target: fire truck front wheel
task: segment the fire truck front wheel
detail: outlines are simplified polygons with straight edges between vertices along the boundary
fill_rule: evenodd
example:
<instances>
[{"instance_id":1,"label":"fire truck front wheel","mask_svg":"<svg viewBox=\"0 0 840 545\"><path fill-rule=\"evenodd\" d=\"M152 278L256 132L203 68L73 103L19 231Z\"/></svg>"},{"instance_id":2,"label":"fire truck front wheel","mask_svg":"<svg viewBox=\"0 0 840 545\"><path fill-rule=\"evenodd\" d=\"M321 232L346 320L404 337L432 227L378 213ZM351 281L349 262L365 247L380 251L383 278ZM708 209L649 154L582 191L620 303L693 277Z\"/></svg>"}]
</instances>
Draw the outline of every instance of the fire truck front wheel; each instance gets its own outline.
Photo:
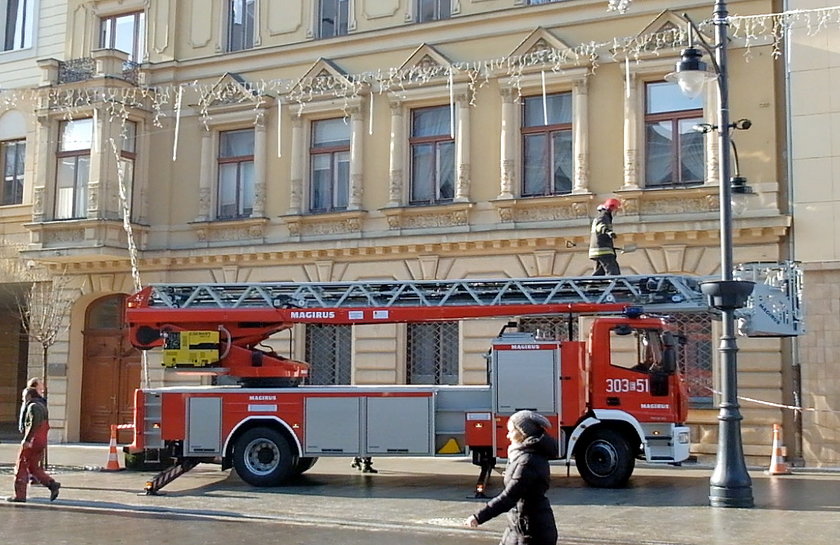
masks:
<instances>
[{"instance_id":1,"label":"fire truck front wheel","mask_svg":"<svg viewBox=\"0 0 840 545\"><path fill-rule=\"evenodd\" d=\"M236 442L233 451L233 465L238 475L246 482L254 486L277 486L293 476L297 462L297 457L293 455L288 442L281 432L267 427L257 427L243 433Z\"/></svg>"},{"instance_id":2,"label":"fire truck front wheel","mask_svg":"<svg viewBox=\"0 0 840 545\"><path fill-rule=\"evenodd\" d=\"M616 430L608 428L598 429L591 429L582 439L576 450L575 457L576 466L583 479L591 486L601 488L620 488L626 485L633 471L635 464L635 460L628 441L623 434Z\"/></svg>"}]
</instances>

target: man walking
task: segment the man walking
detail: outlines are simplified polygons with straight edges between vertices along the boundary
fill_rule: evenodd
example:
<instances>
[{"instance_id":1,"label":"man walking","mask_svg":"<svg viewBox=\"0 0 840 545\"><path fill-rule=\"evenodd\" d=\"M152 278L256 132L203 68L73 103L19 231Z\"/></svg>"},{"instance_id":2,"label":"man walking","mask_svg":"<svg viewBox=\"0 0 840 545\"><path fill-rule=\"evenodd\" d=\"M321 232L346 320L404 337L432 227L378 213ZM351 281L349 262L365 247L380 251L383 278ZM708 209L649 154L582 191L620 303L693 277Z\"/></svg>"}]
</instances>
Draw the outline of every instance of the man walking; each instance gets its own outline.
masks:
<instances>
[{"instance_id":1,"label":"man walking","mask_svg":"<svg viewBox=\"0 0 840 545\"><path fill-rule=\"evenodd\" d=\"M593 221L591 231L589 258L596 261L593 276L612 275L621 275L620 269L617 261L616 252L613 241L616 236L612 226L613 214L620 209L621 203L618 199L610 198L597 207L598 215Z\"/></svg>"},{"instance_id":2,"label":"man walking","mask_svg":"<svg viewBox=\"0 0 840 545\"><path fill-rule=\"evenodd\" d=\"M23 393L24 408L23 412L24 434L18 458L14 484L15 494L5 499L10 502L26 502L30 475L34 476L38 481L50 490L50 501L54 501L58 497L60 486L39 464L47 445L47 439L49 427L49 419L43 384L40 380L35 379L29 382L31 386L25 389Z\"/></svg>"}]
</instances>

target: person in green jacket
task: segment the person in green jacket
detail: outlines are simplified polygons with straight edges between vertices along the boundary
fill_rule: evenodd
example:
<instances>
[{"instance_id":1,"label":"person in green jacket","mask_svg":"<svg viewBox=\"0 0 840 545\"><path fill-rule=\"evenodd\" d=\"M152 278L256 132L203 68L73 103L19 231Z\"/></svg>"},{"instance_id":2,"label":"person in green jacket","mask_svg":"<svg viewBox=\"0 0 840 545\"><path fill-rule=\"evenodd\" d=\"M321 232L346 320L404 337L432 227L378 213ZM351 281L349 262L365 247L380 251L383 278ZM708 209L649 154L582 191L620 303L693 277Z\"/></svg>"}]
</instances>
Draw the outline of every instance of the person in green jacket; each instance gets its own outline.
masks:
<instances>
[{"instance_id":1,"label":"person in green jacket","mask_svg":"<svg viewBox=\"0 0 840 545\"><path fill-rule=\"evenodd\" d=\"M24 435L18 457L14 486L15 495L5 498L10 502L26 502L30 475L35 477L39 482L50 490L50 501L54 501L58 496L61 485L54 479L39 465L47 445L47 439L49 427L49 416L44 391L43 383L39 380L32 380L29 387L24 390L23 395L24 408L23 413Z\"/></svg>"}]
</instances>

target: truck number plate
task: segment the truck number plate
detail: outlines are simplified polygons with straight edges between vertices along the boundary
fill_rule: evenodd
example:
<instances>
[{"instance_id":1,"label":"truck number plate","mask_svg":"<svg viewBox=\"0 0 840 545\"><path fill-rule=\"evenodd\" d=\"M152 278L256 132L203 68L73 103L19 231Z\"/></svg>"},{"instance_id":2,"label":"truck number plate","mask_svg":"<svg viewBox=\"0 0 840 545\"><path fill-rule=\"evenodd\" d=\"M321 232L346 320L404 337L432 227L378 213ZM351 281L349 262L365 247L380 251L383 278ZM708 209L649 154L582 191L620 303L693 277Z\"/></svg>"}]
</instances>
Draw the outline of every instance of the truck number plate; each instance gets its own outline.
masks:
<instances>
[{"instance_id":1,"label":"truck number plate","mask_svg":"<svg viewBox=\"0 0 840 545\"><path fill-rule=\"evenodd\" d=\"M640 392L649 392L649 379L645 378L640 378L633 380L629 379L609 378L606 381L606 393L613 393Z\"/></svg>"}]
</instances>

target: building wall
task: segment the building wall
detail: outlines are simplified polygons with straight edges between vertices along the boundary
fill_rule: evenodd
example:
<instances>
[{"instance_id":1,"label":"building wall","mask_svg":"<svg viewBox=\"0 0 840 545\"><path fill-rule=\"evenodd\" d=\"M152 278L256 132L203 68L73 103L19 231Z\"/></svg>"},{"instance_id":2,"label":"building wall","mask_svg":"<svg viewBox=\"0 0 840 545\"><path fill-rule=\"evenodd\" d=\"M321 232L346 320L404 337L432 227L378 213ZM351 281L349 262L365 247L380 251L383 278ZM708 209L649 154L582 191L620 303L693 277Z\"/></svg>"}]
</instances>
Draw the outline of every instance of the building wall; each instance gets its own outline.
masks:
<instances>
[{"instance_id":1,"label":"building wall","mask_svg":"<svg viewBox=\"0 0 840 545\"><path fill-rule=\"evenodd\" d=\"M840 371L836 357L840 333L840 223L838 219L840 208L840 104L833 90L840 73L840 45L836 29L815 32L803 21L793 30L789 51L789 108L792 190L791 201L796 220L793 227L792 250L794 257L803 263L808 331L800 340L793 364L801 370L801 418L803 455L806 460L825 465L837 465L840 461ZM826 9L825 3L808 0L788 1L789 9Z\"/></svg>"},{"instance_id":2,"label":"building wall","mask_svg":"<svg viewBox=\"0 0 840 545\"><path fill-rule=\"evenodd\" d=\"M592 267L585 253L594 206L608 195L624 200L626 212L615 220L620 244L636 243L640 249L619 259L625 273L719 274L717 181L711 174L701 187L647 191L638 185L642 157L628 151L626 142L639 142L641 128L626 123L625 114L643 108L642 83L671 72L680 47L638 52L629 62L605 49L576 63L527 67L522 76L507 69L506 60L537 30L571 47L654 31L687 9L697 21L710 16L708 2L637 1L625 16L605 11L606 0L581 0L527 7L513 0L461 1L451 20L417 25L406 19L409 1L354 1L356 26L347 37L321 40L311 38L312 2L293 3L280 11L275 2L259 2L259 43L251 50L224 54L220 2L119 0L91 2L74 0L67 3L67 40L62 60L91 56L99 17L145 9L147 25L142 81L157 90L129 115L140 127L136 180L138 263L143 283L290 280L427 279L587 275ZM115 213L115 164L106 146L91 155L99 166L94 180L109 196L101 218L80 225L50 221L49 210L34 209L28 256L65 267L83 294L70 315L70 330L56 344L52 397L56 434L65 441L78 439L84 308L93 300L108 293L133 291L129 256ZM777 121L779 98L774 94L773 79L782 68L766 45L747 45L740 38L731 45L732 118L750 118L756 128L736 134L742 169L756 192L735 220L735 261L779 261L790 218L781 213ZM544 72L548 91L573 91L586 107L576 109L575 125L582 128L578 144L587 150L577 175L582 184L572 195L525 199L505 194L501 141L506 95L539 94ZM465 202L414 208L392 200L392 113L401 110L403 131L410 107L451 102L461 105L458 119L468 119ZM296 211L294 132L313 119L346 115L349 122L363 124L359 210L314 216ZM264 208L257 217L238 222L215 222L205 199L212 199L215 132L254 125L264 138ZM458 90L450 95L447 78L362 92L348 97L302 95L289 85L306 76L320 57L349 77L385 73L406 63L421 43L452 63L477 63L497 58L497 68L474 82L474 98L465 72L452 76ZM394 325L354 332L354 382L396 384L404 380L404 327ZM781 343L769 338L742 342L740 387L743 395L775 402L781 399ZM45 108L31 138L41 146L31 174L31 193L49 200L54 180L51 151L64 110ZM480 356L499 324L480 321L462 325L461 381L480 384L486 377ZM745 406L744 436L748 455L769 456L769 424L780 417L777 408ZM201 93L235 81L233 73L265 95L262 104L203 104ZM714 453L717 431L716 410L691 413L696 454ZM738 14L772 12L772 1L731 1ZM122 89L129 86L111 77L79 83L81 89ZM97 119L103 135L118 134L120 119L100 112ZM152 384L195 380L163 373L152 356ZM95 101L75 109L74 115L92 115ZM707 93L707 118L714 110L714 92ZM111 225L110 235L96 239L100 225ZM174 106L179 88L184 95L180 113ZM715 150L710 137L706 153Z\"/></svg>"}]
</instances>

